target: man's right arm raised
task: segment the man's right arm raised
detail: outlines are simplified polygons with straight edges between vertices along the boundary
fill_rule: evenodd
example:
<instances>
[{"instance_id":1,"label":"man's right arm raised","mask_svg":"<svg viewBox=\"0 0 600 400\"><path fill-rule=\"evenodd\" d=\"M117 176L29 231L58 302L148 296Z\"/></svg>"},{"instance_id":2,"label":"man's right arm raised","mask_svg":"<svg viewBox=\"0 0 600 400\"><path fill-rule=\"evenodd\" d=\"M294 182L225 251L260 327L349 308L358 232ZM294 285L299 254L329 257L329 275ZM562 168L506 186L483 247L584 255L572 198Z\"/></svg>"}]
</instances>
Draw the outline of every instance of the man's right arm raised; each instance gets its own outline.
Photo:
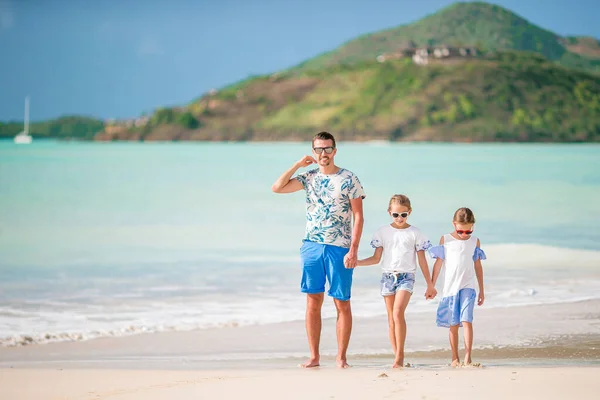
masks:
<instances>
[{"instance_id":1,"label":"man's right arm raised","mask_svg":"<svg viewBox=\"0 0 600 400\"><path fill-rule=\"evenodd\" d=\"M276 193L292 193L303 189L303 185L300 181L296 179L292 179L293 174L300 168L308 166L317 162L314 158L308 155L301 159L279 177L272 186L272 191Z\"/></svg>"}]
</instances>

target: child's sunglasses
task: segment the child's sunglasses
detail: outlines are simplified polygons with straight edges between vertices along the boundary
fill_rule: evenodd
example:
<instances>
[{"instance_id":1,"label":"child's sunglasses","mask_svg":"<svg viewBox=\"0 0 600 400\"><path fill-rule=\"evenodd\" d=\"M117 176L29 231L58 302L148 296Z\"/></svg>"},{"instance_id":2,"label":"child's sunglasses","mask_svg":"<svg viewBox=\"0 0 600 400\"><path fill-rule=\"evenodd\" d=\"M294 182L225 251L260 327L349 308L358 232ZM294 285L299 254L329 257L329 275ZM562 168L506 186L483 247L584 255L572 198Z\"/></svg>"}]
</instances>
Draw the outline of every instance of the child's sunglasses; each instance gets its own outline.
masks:
<instances>
[{"instance_id":1,"label":"child's sunglasses","mask_svg":"<svg viewBox=\"0 0 600 400\"><path fill-rule=\"evenodd\" d=\"M330 154L334 151L334 147L314 147L313 149L316 154L322 154L322 153L324 150L326 154Z\"/></svg>"},{"instance_id":2,"label":"child's sunglasses","mask_svg":"<svg viewBox=\"0 0 600 400\"><path fill-rule=\"evenodd\" d=\"M396 213L398 212L394 212L391 214L393 218L399 218L397 217L408 218L406 217L410 214L408 212Z\"/></svg>"},{"instance_id":3,"label":"child's sunglasses","mask_svg":"<svg viewBox=\"0 0 600 400\"><path fill-rule=\"evenodd\" d=\"M473 232L473 230L456 230L457 234L461 235L465 234L466 235L471 235Z\"/></svg>"}]
</instances>

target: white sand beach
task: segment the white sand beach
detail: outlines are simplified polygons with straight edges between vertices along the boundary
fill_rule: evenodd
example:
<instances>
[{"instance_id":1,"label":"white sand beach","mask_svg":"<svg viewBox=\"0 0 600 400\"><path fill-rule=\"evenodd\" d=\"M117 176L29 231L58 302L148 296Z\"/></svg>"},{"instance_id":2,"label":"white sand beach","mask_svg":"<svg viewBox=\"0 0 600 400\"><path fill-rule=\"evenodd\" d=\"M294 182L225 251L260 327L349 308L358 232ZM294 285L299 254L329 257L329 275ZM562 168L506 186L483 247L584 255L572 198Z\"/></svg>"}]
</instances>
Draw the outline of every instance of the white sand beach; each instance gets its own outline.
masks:
<instances>
[{"instance_id":1,"label":"white sand beach","mask_svg":"<svg viewBox=\"0 0 600 400\"><path fill-rule=\"evenodd\" d=\"M173 399L343 399L462 399L466 398L497 399L597 399L600 388L600 367L592 367L529 368L517 367L443 369L427 370L408 368L401 370L389 370L362 368L339 370L334 368L279 370L162 371L54 369L0 369L0 398L7 400L146 400Z\"/></svg>"}]
</instances>

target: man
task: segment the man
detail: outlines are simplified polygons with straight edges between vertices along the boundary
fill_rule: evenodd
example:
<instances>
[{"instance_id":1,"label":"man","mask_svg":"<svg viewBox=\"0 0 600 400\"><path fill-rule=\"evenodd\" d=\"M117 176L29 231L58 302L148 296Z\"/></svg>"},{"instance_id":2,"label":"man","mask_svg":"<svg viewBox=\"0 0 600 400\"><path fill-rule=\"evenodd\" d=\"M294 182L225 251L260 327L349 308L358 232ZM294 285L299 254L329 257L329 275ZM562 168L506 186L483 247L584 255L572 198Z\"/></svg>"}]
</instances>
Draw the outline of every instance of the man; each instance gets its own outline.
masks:
<instances>
[{"instance_id":1,"label":"man","mask_svg":"<svg viewBox=\"0 0 600 400\"><path fill-rule=\"evenodd\" d=\"M363 227L363 200L365 196L363 188L357 176L345 169L335 165L334 158L337 152L334 136L327 132L319 132L312 140L313 156L307 155L303 157L279 177L272 187L274 193L292 193L304 189L306 193L306 230L301 251L302 272L301 291L307 294L306 327L310 352L310 360L301 365L306 368L319 366L320 360L319 348L322 322L321 315L326 280L329 285L328 295L333 297L337 312L336 334L338 343L337 364L340 368L348 368L346 355L352 328L352 317L350 303L353 268L356 266L358 249ZM298 169L317 163L318 167L292 177Z\"/></svg>"}]
</instances>

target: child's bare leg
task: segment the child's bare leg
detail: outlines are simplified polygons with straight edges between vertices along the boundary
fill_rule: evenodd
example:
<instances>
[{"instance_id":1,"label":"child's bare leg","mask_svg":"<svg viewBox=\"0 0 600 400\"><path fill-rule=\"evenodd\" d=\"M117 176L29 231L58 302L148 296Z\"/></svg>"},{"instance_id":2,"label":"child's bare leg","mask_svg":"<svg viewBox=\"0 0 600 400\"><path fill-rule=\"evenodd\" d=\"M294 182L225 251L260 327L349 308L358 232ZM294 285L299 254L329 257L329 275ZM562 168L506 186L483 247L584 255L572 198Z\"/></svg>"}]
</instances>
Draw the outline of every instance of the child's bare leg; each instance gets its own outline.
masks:
<instances>
[{"instance_id":1,"label":"child's bare leg","mask_svg":"<svg viewBox=\"0 0 600 400\"><path fill-rule=\"evenodd\" d=\"M458 346L459 342L458 335L459 325L455 325L450 327L449 332L449 337L452 353L452 364L450 364L454 367L458 366L460 363L458 350Z\"/></svg>"},{"instance_id":2,"label":"child's bare leg","mask_svg":"<svg viewBox=\"0 0 600 400\"><path fill-rule=\"evenodd\" d=\"M473 330L472 323L466 322L462 322L463 326L464 341L465 345L465 350L464 363L467 365L472 364L471 353L473 341Z\"/></svg>"},{"instance_id":3,"label":"child's bare leg","mask_svg":"<svg viewBox=\"0 0 600 400\"><path fill-rule=\"evenodd\" d=\"M395 357L393 368L401 368L404 364L404 348L407 331L405 317L405 311L411 297L411 293L405 290L399 290L396 294L394 303L393 314L395 329L396 348Z\"/></svg>"},{"instance_id":4,"label":"child's bare leg","mask_svg":"<svg viewBox=\"0 0 600 400\"><path fill-rule=\"evenodd\" d=\"M388 331L389 337L394 355L396 354L396 350L395 327L393 313L393 309L394 305L395 295L390 295L388 296L384 296L384 299L386 307L389 327Z\"/></svg>"}]
</instances>

